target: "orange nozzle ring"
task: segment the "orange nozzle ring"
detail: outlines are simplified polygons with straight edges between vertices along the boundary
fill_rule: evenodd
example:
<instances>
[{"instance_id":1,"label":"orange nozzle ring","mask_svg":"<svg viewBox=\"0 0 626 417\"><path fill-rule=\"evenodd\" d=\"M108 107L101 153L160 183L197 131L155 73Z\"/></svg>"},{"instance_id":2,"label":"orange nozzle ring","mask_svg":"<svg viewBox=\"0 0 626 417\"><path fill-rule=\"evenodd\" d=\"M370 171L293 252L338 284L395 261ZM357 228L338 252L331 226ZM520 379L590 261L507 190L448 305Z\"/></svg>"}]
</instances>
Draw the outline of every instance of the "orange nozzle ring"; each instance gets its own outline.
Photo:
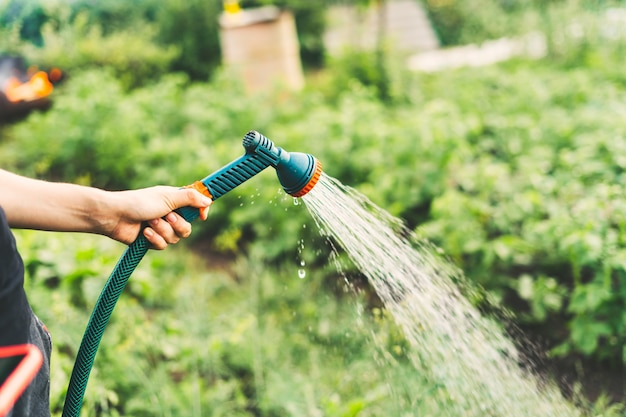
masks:
<instances>
[{"instance_id":1,"label":"orange nozzle ring","mask_svg":"<svg viewBox=\"0 0 626 417\"><path fill-rule=\"evenodd\" d=\"M300 190L292 194L290 194L294 197L301 197L308 193L317 183L322 173L322 167L320 162L316 158L315 163L315 168L312 176L308 183Z\"/></svg>"}]
</instances>

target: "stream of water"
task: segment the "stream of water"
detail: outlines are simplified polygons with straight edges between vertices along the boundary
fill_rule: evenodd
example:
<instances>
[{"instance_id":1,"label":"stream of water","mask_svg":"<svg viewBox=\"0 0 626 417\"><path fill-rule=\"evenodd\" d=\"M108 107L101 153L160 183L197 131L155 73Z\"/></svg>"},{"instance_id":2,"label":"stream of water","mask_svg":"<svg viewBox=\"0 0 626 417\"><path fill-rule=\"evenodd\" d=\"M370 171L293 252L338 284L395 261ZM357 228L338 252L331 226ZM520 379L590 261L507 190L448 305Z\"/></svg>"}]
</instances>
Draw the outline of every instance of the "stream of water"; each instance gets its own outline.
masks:
<instances>
[{"instance_id":1,"label":"stream of water","mask_svg":"<svg viewBox=\"0 0 626 417\"><path fill-rule=\"evenodd\" d=\"M339 244L366 278L402 330L411 347L409 356L414 367L431 381L434 389L426 395L437 397L434 402L440 409L432 411L438 416L501 416L505 417L532 416L550 417L579 416L580 412L563 398L557 388L527 371L522 358L514 343L506 336L501 325L484 316L463 296L458 286L459 273L454 265L447 261L430 245L420 241L404 227L402 222L375 205L360 193L323 173L318 183L303 199L323 235Z\"/></svg>"}]
</instances>

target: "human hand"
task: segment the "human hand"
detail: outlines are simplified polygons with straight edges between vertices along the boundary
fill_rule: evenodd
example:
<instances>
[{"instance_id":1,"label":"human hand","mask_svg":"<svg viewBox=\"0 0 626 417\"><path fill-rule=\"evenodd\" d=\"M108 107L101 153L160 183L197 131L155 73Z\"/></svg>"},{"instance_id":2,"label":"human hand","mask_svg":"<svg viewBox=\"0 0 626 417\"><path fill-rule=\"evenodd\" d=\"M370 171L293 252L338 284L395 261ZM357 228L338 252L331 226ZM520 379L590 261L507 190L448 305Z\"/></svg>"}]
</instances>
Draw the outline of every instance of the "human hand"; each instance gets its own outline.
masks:
<instances>
[{"instance_id":1,"label":"human hand","mask_svg":"<svg viewBox=\"0 0 626 417\"><path fill-rule=\"evenodd\" d=\"M123 243L130 244L136 239L143 224L148 223L142 233L155 249L164 249L170 244L176 243L182 238L188 237L191 233L191 224L172 210L179 208L189 206L200 209L200 219L206 220L212 200L194 189L163 186L157 186L136 190L113 192L116 202L116 214L117 220L109 230L105 230L104 234Z\"/></svg>"}]
</instances>

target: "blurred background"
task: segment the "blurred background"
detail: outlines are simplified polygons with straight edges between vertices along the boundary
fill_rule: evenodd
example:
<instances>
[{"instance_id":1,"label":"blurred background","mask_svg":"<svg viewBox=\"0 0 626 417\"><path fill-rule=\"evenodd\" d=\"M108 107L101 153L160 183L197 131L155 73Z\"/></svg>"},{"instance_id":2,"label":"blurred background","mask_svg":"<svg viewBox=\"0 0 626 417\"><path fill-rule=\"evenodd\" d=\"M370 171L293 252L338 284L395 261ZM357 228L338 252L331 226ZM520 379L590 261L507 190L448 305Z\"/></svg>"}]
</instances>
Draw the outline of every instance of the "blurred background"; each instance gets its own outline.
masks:
<instances>
[{"instance_id":1,"label":"blurred background","mask_svg":"<svg viewBox=\"0 0 626 417\"><path fill-rule=\"evenodd\" d=\"M0 0L0 167L25 175L116 190L161 184L182 185L204 177L240 155L242 135L256 129L286 149L312 153L323 163L325 172L361 192L424 238L436 244L476 288L471 299L485 314L510 317L511 338L523 334L520 344L540 374L553 381L588 415L625 416L626 308L626 2L615 0L274 0L257 1L179 0ZM429 415L429 383L407 362L406 341L360 273L339 253L340 272L304 205L280 191L273 173L262 174L223 197L186 243L148 256L132 277L104 337L88 387L83 416L394 416ZM28 293L35 310L53 334L52 395L53 415L60 415L73 360L93 304L124 246L93 236L16 231L26 268Z\"/></svg>"}]
</instances>

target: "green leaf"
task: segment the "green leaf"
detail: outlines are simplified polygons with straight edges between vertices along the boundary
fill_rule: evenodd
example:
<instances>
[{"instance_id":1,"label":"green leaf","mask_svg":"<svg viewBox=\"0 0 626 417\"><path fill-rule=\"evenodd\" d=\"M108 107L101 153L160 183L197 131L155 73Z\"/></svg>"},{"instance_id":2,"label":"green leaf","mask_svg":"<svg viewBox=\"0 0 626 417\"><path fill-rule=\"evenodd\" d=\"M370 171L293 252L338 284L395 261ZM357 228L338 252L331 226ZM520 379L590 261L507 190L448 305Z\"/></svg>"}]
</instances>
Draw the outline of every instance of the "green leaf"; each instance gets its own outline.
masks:
<instances>
[{"instance_id":1,"label":"green leaf","mask_svg":"<svg viewBox=\"0 0 626 417\"><path fill-rule=\"evenodd\" d=\"M568 307L568 312L581 314L587 312L595 312L604 303L612 298L612 292L601 283L596 281L593 281L587 284L582 284L574 288Z\"/></svg>"},{"instance_id":2,"label":"green leaf","mask_svg":"<svg viewBox=\"0 0 626 417\"><path fill-rule=\"evenodd\" d=\"M587 355L592 354L595 350L601 337L610 335L612 331L611 327L606 323L596 321L591 318L583 316L578 316L569 323L570 329L570 337L576 349Z\"/></svg>"}]
</instances>

